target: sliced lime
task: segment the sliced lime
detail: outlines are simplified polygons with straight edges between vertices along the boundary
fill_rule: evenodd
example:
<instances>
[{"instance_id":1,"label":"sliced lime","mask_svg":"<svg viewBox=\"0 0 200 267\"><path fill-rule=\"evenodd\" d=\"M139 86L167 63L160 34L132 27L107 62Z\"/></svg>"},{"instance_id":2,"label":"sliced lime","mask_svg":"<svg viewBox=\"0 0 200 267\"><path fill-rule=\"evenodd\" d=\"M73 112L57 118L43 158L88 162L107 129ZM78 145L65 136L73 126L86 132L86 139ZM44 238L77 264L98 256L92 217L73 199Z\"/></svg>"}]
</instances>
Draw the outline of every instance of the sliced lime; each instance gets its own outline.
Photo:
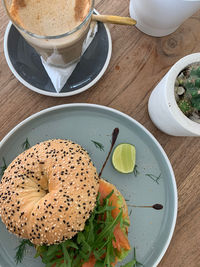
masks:
<instances>
[{"instance_id":1,"label":"sliced lime","mask_svg":"<svg viewBox=\"0 0 200 267\"><path fill-rule=\"evenodd\" d=\"M112 157L112 161L114 168L118 171L122 173L129 173L133 172L135 166L136 152L135 146L131 144L125 143L121 143L114 149Z\"/></svg>"}]
</instances>

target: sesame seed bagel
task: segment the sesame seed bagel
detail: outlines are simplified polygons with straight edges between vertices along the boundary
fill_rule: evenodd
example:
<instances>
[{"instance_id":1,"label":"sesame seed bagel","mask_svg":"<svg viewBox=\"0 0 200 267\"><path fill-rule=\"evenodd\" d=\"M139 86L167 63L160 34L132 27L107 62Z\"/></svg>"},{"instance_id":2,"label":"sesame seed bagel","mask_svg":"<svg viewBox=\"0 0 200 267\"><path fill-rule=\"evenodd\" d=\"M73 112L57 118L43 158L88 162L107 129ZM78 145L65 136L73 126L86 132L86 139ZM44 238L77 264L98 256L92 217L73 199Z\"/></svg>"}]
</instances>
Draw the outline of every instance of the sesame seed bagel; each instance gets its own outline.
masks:
<instances>
[{"instance_id":1,"label":"sesame seed bagel","mask_svg":"<svg viewBox=\"0 0 200 267\"><path fill-rule=\"evenodd\" d=\"M99 187L99 179L95 168L87 152L79 145L69 140L53 139L38 144L25 151L15 158L5 171L0 184L0 215L3 222L9 231L17 235L22 238L29 239L33 244L38 245L44 244L49 245L62 242L73 237L78 232L83 230L86 222L95 207L97 194Z\"/></svg>"}]
</instances>

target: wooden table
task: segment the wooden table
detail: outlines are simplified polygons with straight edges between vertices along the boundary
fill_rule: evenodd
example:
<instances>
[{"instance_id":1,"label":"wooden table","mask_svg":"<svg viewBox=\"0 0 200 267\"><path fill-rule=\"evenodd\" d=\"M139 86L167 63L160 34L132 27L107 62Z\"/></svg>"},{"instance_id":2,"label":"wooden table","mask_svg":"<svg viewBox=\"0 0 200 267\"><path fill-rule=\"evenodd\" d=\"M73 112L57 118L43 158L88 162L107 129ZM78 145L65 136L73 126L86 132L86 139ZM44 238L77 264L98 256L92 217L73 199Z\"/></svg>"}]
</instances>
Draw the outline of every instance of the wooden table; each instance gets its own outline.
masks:
<instances>
[{"instance_id":1,"label":"wooden table","mask_svg":"<svg viewBox=\"0 0 200 267\"><path fill-rule=\"evenodd\" d=\"M174 137L166 135L157 129L150 120L147 109L147 103L151 92L157 83L174 63L183 56L200 50L200 12L196 14L189 19L174 33L168 36L160 38L156 38L145 35L133 27L109 25L113 43L113 48L112 59L106 72L102 78L97 84L87 91L81 94L70 97L60 98L56 98L44 96L31 91L21 84L17 80L9 69L3 54L3 36L8 20L6 14L1 4L0 9L0 86L0 140L17 124L32 114L46 108L61 104L78 102L99 104L111 107L119 110L129 115L145 126L157 139L163 147L169 157L175 173L177 183L179 199L179 205L177 222L174 235L168 249L159 266L159 267L186 266L195 267L200 266L200 154L200 138L182 137ZM101 13L128 16L129 0L96 0L96 9Z\"/></svg>"}]
</instances>

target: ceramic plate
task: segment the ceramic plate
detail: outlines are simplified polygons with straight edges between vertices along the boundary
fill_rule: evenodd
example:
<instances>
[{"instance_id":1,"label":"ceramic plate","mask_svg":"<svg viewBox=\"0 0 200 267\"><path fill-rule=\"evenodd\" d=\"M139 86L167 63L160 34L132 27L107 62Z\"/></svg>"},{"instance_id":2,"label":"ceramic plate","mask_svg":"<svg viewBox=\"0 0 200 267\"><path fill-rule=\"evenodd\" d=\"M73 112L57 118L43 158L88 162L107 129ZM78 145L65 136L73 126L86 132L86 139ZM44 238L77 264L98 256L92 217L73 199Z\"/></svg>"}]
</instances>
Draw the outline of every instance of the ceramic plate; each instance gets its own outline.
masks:
<instances>
[{"instance_id":1,"label":"ceramic plate","mask_svg":"<svg viewBox=\"0 0 200 267\"><path fill-rule=\"evenodd\" d=\"M82 92L88 89L96 83L102 76L106 70L110 61L112 50L112 43L110 33L106 25L102 23L98 23L98 30L92 42L89 47L81 58L81 59L74 71L62 89L60 93L57 93L42 64L39 56L36 52L25 40L11 22L8 23L4 38L4 51L8 66L17 79L24 85L31 90L44 95L59 97L71 96Z\"/></svg>"},{"instance_id":2,"label":"ceramic plate","mask_svg":"<svg viewBox=\"0 0 200 267\"><path fill-rule=\"evenodd\" d=\"M27 137L31 145L52 138L61 138L70 139L82 145L89 153L99 172L110 147L111 137L113 129L119 127L119 135L116 144L127 142L135 145L136 149L136 161L138 174L119 174L113 167L110 158L103 172L102 176L115 185L122 193L127 201L128 205L152 205L156 203L160 203L165 207L161 210L155 210L151 208L134 208L129 206L129 211L131 223L129 234L129 239L132 246L136 248L137 258L145 267L156 266L163 256L170 242L174 230L177 212L177 193L176 184L172 168L168 159L162 148L153 136L141 125L130 117L116 110L102 106L90 104L70 104L53 107L42 111L30 117L15 127L0 143L0 167L3 163L1 158L5 157L6 163L10 163L18 154L22 152L22 144ZM0 266L5 267L15 266L14 256L15 254L15 249L19 242L18 238L7 232L2 222L0 222ZM18 267L42 267L41 259L34 259L34 249L30 249L25 257L23 263ZM93 144L92 140L100 143L104 146L104 150L100 150ZM127 260L133 256L131 252ZM156 177L159 177L156 183Z\"/></svg>"}]
</instances>

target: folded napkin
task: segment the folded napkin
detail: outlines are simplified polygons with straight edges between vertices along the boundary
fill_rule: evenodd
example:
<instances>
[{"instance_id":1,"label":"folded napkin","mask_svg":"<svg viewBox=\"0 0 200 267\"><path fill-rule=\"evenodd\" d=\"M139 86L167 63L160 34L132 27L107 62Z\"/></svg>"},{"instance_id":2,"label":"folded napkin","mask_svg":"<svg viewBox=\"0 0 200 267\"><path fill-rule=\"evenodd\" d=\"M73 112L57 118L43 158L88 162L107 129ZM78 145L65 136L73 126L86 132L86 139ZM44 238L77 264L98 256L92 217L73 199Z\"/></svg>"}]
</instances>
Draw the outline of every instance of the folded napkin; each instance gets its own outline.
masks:
<instances>
[{"instance_id":1,"label":"folded napkin","mask_svg":"<svg viewBox=\"0 0 200 267\"><path fill-rule=\"evenodd\" d=\"M63 67L58 67L48 64L48 61L45 61L41 56L41 61L48 75L52 82L57 93L59 93L71 75L76 67L79 61L74 63L71 63ZM98 30L98 26L96 22L92 22L87 36L83 44L82 55L84 54L84 53L91 43L95 35ZM52 57L56 56L58 59L59 55L58 54L54 55L54 53L51 57Z\"/></svg>"}]
</instances>

